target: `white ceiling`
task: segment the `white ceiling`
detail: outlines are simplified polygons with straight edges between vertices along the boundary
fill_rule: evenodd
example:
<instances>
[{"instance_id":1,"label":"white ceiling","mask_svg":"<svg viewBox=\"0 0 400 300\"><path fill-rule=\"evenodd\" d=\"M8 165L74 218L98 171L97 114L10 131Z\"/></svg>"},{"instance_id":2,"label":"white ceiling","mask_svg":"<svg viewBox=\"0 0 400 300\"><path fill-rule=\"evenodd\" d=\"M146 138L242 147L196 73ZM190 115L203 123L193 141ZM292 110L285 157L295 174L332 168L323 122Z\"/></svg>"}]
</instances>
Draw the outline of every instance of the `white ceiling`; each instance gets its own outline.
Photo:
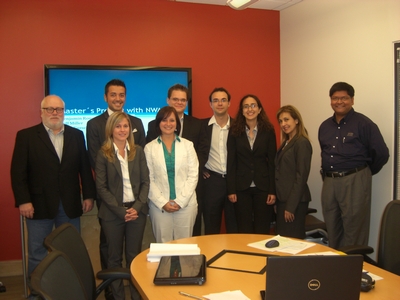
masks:
<instances>
[{"instance_id":1,"label":"white ceiling","mask_svg":"<svg viewBox=\"0 0 400 300\"><path fill-rule=\"evenodd\" d=\"M288 7L296 4L304 0L260 0L248 7L251 8L259 9L274 10L282 10ZM181 2L196 3L205 4L216 5L220 5L225 6L227 1L228 0L169 0L172 1Z\"/></svg>"}]
</instances>

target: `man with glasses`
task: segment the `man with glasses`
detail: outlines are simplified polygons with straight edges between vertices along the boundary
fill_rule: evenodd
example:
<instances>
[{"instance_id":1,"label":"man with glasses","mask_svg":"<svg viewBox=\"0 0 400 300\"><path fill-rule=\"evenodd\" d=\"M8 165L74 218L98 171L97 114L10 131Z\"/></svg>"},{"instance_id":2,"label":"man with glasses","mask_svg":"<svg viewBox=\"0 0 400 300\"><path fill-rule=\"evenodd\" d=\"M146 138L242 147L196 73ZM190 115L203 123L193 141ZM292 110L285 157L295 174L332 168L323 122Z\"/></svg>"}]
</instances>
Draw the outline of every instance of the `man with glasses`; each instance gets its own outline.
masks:
<instances>
[{"instance_id":1,"label":"man with glasses","mask_svg":"<svg viewBox=\"0 0 400 300\"><path fill-rule=\"evenodd\" d=\"M26 129L20 130L17 134L11 165L11 179L15 200L15 204L19 209L21 215L26 218L26 224L28 232L28 277L48 252L43 245L44 238L52 232L53 226L57 227L66 222L73 224L80 232L80 216L92 209L95 195L95 188L83 133L79 130L64 124L64 102L57 96L51 95L44 98L41 104L41 115L42 123Z\"/></svg>"},{"instance_id":2,"label":"man with glasses","mask_svg":"<svg viewBox=\"0 0 400 300\"><path fill-rule=\"evenodd\" d=\"M228 133L231 121L228 111L230 104L231 96L225 88L221 87L213 90L209 96L210 106L213 112L213 117L203 120L199 149L199 157L202 185L202 194L203 213L205 229L205 234L216 234L220 233L222 214L224 213L226 233L238 233L233 203L228 200L226 178L227 144Z\"/></svg>"},{"instance_id":3,"label":"man with glasses","mask_svg":"<svg viewBox=\"0 0 400 300\"><path fill-rule=\"evenodd\" d=\"M319 141L321 149L322 163L321 173L323 178L323 185L321 198L323 213L329 237L329 246L336 249L349 245L368 245L370 220L372 175L377 174L389 159L389 151L379 130L378 126L367 117L353 109L355 92L352 86L344 82L337 82L331 88L329 92L332 107L334 115L322 123L319 129Z\"/></svg>"},{"instance_id":4,"label":"man with glasses","mask_svg":"<svg viewBox=\"0 0 400 300\"><path fill-rule=\"evenodd\" d=\"M177 112L180 119L181 125L181 129L178 135L193 142L197 154L198 151L199 138L201 127L201 121L195 117L184 114L186 108L189 100L188 97L188 89L186 86L179 84L175 84L169 88L167 96L167 103L169 106L174 107ZM155 120L148 123L148 130L146 138L146 142L148 143L158 137L155 126ZM199 203L198 208L198 212L193 230L193 236L201 235L201 206ZM200 187L199 184L196 190L198 204L201 197L199 194Z\"/></svg>"},{"instance_id":5,"label":"man with glasses","mask_svg":"<svg viewBox=\"0 0 400 300\"><path fill-rule=\"evenodd\" d=\"M174 107L177 112L180 119L181 125L181 129L178 135L189 140L193 142L197 152L198 143L199 139L199 135L201 124L200 120L194 117L184 114L186 108L188 103L188 88L180 84L176 84L172 86L168 89L167 103L169 106ZM158 137L155 126L155 120L148 123L148 130L146 138L147 143Z\"/></svg>"}]
</instances>

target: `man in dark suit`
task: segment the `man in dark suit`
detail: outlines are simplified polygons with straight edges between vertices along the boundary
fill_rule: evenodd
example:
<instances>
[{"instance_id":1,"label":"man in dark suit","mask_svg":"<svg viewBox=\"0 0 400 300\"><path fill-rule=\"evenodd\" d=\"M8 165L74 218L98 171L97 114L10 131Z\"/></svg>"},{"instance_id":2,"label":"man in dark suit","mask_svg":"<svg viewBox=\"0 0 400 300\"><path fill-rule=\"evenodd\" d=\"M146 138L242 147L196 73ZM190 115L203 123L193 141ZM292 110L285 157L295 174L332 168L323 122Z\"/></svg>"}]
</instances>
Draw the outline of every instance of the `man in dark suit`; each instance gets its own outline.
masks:
<instances>
[{"instance_id":1,"label":"man in dark suit","mask_svg":"<svg viewBox=\"0 0 400 300\"><path fill-rule=\"evenodd\" d=\"M201 128L201 121L194 117L184 114L188 101L188 88L180 84L175 84L169 88L167 98L167 104L172 107L174 107L177 112L180 119L181 125L181 130L178 135L184 138L193 142L197 154L198 152L198 147ZM201 221L202 217L201 204L199 202L202 197L199 193L201 189L199 185L196 189L197 198L198 204L198 212L193 230L193 236L197 236L201 235ZM148 143L158 137L155 125L155 120L148 123L148 130L146 138L146 142Z\"/></svg>"},{"instance_id":2,"label":"man in dark suit","mask_svg":"<svg viewBox=\"0 0 400 300\"><path fill-rule=\"evenodd\" d=\"M25 218L28 232L28 276L46 255L47 251L43 245L43 240L52 231L53 226L57 227L66 222L71 223L80 231L80 216L92 209L95 195L95 188L83 134L80 130L71 127L63 124L65 103L57 96L51 95L44 98L41 104L41 113L42 123L32 127L22 130L17 133L11 166L11 179L15 200L15 206L19 207L20 213ZM85 200L81 202L81 191Z\"/></svg>"},{"instance_id":3,"label":"man in dark suit","mask_svg":"<svg viewBox=\"0 0 400 300\"><path fill-rule=\"evenodd\" d=\"M94 171L95 168L96 160L96 156L102 145L105 140L105 127L109 116L113 113L122 111L126 101L126 87L124 82L118 79L114 79L106 83L104 97L105 101L108 105L107 110L102 114L88 121L86 130L87 144L89 153L90 163ZM134 137L135 144L137 144L144 147L146 142L144 127L142 122L139 118L129 115L132 126L132 130ZM106 239L102 227L100 230L100 257L102 269L107 268L108 250ZM106 289L106 299L113 299L110 289ZM101 201L100 197L96 197L96 202L98 210L100 210Z\"/></svg>"},{"instance_id":4,"label":"man in dark suit","mask_svg":"<svg viewBox=\"0 0 400 300\"><path fill-rule=\"evenodd\" d=\"M168 93L167 100L167 104L172 107L174 107L177 112L180 119L181 125L181 131L178 135L191 141L192 141L197 152L198 145L199 139L199 135L201 128L201 121L194 117L184 114L186 108L188 103L188 88L180 84L175 84L169 88ZM158 137L155 126L155 120L148 123L148 130L146 138L146 144Z\"/></svg>"},{"instance_id":5,"label":"man in dark suit","mask_svg":"<svg viewBox=\"0 0 400 300\"><path fill-rule=\"evenodd\" d=\"M233 204L229 201L227 196L226 173L227 151L227 138L231 119L228 113L231 97L227 90L221 87L213 90L209 96L210 106L214 113L212 117L203 121L198 155L199 157L200 168L202 175L202 194L203 213L205 229L205 234L216 234L220 233L222 214L224 211L225 225L227 233L234 233L238 232Z\"/></svg>"},{"instance_id":6,"label":"man in dark suit","mask_svg":"<svg viewBox=\"0 0 400 300\"><path fill-rule=\"evenodd\" d=\"M126 87L124 81L117 79L113 79L106 84L105 89L104 99L108 106L107 110L100 115L88 121L87 126L86 133L90 162L93 169L95 169L96 156L102 145L105 139L105 127L108 117L114 112L121 112L126 102ZM142 122L138 117L130 116L135 143L143 147L144 147L146 143L144 127Z\"/></svg>"}]
</instances>

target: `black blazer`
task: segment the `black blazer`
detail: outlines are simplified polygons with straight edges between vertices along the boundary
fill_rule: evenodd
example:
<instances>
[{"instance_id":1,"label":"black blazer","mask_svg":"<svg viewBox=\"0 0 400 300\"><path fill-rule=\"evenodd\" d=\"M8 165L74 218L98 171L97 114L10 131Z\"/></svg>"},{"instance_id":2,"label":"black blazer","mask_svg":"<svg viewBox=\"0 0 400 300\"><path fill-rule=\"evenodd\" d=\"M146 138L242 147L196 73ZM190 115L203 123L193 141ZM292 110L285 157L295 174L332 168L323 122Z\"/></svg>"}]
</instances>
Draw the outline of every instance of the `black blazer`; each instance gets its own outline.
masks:
<instances>
[{"instance_id":1,"label":"black blazer","mask_svg":"<svg viewBox=\"0 0 400 300\"><path fill-rule=\"evenodd\" d=\"M184 114L184 119L183 126L182 137L193 142L195 149L197 153L200 136L201 127L202 121L194 117ZM155 120L152 120L152 121L148 123L148 129L146 139L147 144L159 136L157 133L155 124Z\"/></svg>"},{"instance_id":2,"label":"black blazer","mask_svg":"<svg viewBox=\"0 0 400 300\"><path fill-rule=\"evenodd\" d=\"M199 141L198 152L199 167L202 172L206 163L207 163L210 150L211 146L212 134L212 130L213 126L208 126L209 120L212 118L209 118L201 120L201 128Z\"/></svg>"},{"instance_id":3,"label":"black blazer","mask_svg":"<svg viewBox=\"0 0 400 300\"><path fill-rule=\"evenodd\" d=\"M199 141L198 152L198 156L200 169L202 172L208 160L209 154L211 147L212 136L213 126L208 124L211 118L212 117L200 120L201 122L201 128ZM231 118L230 117L230 123L231 125L234 120L235 119Z\"/></svg>"},{"instance_id":4,"label":"black blazer","mask_svg":"<svg viewBox=\"0 0 400 300\"><path fill-rule=\"evenodd\" d=\"M105 140L105 127L109 116L107 110L104 113L88 121L86 131L87 144L89 152L90 163L93 169L95 169L96 156L101 147ZM129 115L132 127L135 143L143 147L143 149L146 143L144 127L142 122L139 118Z\"/></svg>"},{"instance_id":5,"label":"black blazer","mask_svg":"<svg viewBox=\"0 0 400 300\"><path fill-rule=\"evenodd\" d=\"M20 131L17 134L11 165L11 179L15 200L15 206L31 202L34 208L34 219L53 219L57 215L60 199L68 218L76 218L82 215L81 190L83 195L83 199L95 198L95 188L88 156L82 131L64 124L64 143L61 164L54 147L44 126L41 122L40 124Z\"/></svg>"},{"instance_id":6,"label":"black blazer","mask_svg":"<svg viewBox=\"0 0 400 300\"><path fill-rule=\"evenodd\" d=\"M295 214L295 212L299 202L307 202L311 201L311 194L307 182L310 171L312 152L312 146L308 139L304 137L295 137L282 149L284 145L279 148L275 161L275 178L276 184L277 200L281 202L285 202L285 210Z\"/></svg>"},{"instance_id":7,"label":"black blazer","mask_svg":"<svg viewBox=\"0 0 400 300\"><path fill-rule=\"evenodd\" d=\"M258 131L252 150L245 131L239 136L235 136L230 132L228 136L227 147L228 151L227 160L227 181L228 195L232 194L236 194L236 191L241 191L249 188L253 180L258 189L265 191L269 194L275 195L275 178L274 174L275 170L274 161L276 153L276 140L274 130Z\"/></svg>"}]
</instances>

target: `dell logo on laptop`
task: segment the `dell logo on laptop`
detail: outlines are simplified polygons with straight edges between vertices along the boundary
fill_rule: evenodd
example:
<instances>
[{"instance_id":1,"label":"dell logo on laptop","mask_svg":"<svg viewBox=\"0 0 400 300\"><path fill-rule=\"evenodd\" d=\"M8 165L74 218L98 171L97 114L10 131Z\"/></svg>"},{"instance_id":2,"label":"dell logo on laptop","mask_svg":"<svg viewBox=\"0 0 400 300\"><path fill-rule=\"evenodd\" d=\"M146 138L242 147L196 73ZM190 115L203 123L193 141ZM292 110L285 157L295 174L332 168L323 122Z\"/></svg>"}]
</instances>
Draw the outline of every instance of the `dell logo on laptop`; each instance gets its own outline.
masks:
<instances>
[{"instance_id":1,"label":"dell logo on laptop","mask_svg":"<svg viewBox=\"0 0 400 300\"><path fill-rule=\"evenodd\" d=\"M308 288L313 291L314 291L319 289L321 285L319 281L317 279L313 279L309 281L308 284Z\"/></svg>"}]
</instances>

